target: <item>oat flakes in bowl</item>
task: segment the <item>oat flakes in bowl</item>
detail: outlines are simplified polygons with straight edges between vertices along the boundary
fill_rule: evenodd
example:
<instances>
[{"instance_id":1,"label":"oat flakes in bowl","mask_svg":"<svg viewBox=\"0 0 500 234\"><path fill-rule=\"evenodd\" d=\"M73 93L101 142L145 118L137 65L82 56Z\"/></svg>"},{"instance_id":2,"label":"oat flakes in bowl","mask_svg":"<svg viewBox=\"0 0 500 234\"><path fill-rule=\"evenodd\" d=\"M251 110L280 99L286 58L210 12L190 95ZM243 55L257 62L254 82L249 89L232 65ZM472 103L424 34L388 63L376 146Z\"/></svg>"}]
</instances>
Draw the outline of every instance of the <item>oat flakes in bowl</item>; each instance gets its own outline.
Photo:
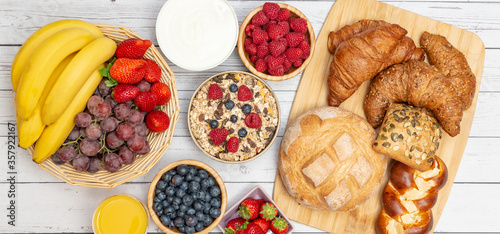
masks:
<instances>
[{"instance_id":1,"label":"oat flakes in bowl","mask_svg":"<svg viewBox=\"0 0 500 234\"><path fill-rule=\"evenodd\" d=\"M271 88L261 79L247 72L231 71L217 74L204 81L194 93L189 105L188 116L188 122L190 134L195 142L205 154L219 161L234 163L245 162L256 158L264 153L271 145L276 137L280 122L280 112L278 102Z\"/></svg>"}]
</instances>

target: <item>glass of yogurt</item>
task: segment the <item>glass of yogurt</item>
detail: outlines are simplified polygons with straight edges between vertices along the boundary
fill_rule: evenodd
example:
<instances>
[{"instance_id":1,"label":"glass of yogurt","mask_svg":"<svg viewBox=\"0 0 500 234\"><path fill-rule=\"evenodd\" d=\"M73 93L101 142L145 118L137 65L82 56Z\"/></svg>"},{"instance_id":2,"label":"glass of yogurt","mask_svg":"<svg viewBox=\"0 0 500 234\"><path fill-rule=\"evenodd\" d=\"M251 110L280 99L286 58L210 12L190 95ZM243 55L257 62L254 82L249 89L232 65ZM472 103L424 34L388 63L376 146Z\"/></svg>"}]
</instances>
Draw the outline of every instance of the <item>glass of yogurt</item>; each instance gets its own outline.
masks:
<instances>
[{"instance_id":1,"label":"glass of yogurt","mask_svg":"<svg viewBox=\"0 0 500 234\"><path fill-rule=\"evenodd\" d=\"M168 0L161 9L156 21L156 34L159 45L162 51L171 62L184 69L195 71L200 71L213 68L225 61L235 48L238 36L238 23L236 15L233 9L226 0Z\"/></svg>"}]
</instances>

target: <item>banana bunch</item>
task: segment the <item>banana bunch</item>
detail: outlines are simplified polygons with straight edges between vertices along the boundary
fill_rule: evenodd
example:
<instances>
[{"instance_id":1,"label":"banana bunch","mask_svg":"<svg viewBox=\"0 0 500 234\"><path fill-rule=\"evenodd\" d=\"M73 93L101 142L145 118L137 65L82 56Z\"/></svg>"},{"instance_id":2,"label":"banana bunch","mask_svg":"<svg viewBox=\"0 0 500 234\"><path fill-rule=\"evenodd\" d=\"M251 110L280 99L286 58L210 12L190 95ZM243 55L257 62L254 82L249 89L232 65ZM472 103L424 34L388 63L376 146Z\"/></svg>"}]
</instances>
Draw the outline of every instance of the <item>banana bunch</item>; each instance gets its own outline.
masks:
<instances>
[{"instance_id":1,"label":"banana bunch","mask_svg":"<svg viewBox=\"0 0 500 234\"><path fill-rule=\"evenodd\" d=\"M103 68L103 64L113 56L117 46L114 41L104 36L99 28L92 24L81 20L68 19L54 22L42 27L31 35L20 48L13 61L11 71L11 78L13 89L16 93L15 100L16 115L18 123L19 145L25 149L36 143L33 154L33 160L39 164L56 152L71 131L74 125L73 119L75 115L85 109L86 103L97 87L102 77L98 70Z\"/></svg>"}]
</instances>

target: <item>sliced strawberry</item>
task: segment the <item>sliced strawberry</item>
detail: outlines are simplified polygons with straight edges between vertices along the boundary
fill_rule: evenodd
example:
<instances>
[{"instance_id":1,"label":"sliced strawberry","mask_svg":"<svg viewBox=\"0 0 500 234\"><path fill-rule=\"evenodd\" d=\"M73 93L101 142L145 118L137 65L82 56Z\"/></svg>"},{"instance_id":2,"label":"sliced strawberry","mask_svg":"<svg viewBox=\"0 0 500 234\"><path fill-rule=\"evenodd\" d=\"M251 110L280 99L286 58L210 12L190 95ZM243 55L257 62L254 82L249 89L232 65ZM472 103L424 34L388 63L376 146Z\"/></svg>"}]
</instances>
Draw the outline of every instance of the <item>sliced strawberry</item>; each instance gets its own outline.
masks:
<instances>
[{"instance_id":1,"label":"sliced strawberry","mask_svg":"<svg viewBox=\"0 0 500 234\"><path fill-rule=\"evenodd\" d=\"M131 38L121 42L118 46L115 53L117 58L122 58L141 59L144 55L147 50L151 47L152 43L151 41L147 40L142 40L135 38Z\"/></svg>"}]
</instances>

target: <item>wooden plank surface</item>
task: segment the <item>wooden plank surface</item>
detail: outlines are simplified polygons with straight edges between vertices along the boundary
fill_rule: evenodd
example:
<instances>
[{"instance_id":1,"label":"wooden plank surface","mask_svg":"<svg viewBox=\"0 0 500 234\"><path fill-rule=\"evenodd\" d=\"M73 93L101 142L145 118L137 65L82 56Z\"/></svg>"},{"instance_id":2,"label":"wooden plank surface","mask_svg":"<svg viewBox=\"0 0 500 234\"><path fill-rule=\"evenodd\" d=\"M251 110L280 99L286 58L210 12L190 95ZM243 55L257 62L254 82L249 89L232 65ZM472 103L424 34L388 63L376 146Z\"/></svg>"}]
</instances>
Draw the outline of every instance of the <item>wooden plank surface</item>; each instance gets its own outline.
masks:
<instances>
[{"instance_id":1,"label":"wooden plank surface","mask_svg":"<svg viewBox=\"0 0 500 234\"><path fill-rule=\"evenodd\" d=\"M329 91L327 83L330 63L332 56L327 49L328 35L330 31L335 31L346 25L352 24L362 19L384 20L391 23L399 24L408 31L407 36L411 37L418 47L420 36L424 31L445 36L454 46L464 53L472 70L476 76L477 85L473 104L464 114L461 125L461 133L453 138L444 133L439 149L436 153L444 161L448 168L448 182L439 193L438 200L433 209L434 224L438 222L451 190L470 132L476 106L484 62L485 50L483 43L479 37L468 31L389 5L373 0L340 0L335 3L322 28L317 40L317 45L310 63L304 72L289 117L289 122L308 110L318 107L327 106L327 99ZM381 208L381 195L389 173L386 173L386 178L378 192L372 197L354 210L344 213L315 211L300 204L291 197L277 174L274 192L274 198L280 208L287 214L290 219L330 232L341 233L375 233L375 223ZM368 89L369 82L365 82L352 96L339 106L364 117L363 101Z\"/></svg>"},{"instance_id":2,"label":"wooden plank surface","mask_svg":"<svg viewBox=\"0 0 500 234\"><path fill-rule=\"evenodd\" d=\"M4 156L0 164L0 233L91 233L91 215L98 202L108 196L120 193L133 194L145 202L148 183L163 166L180 159L193 159L203 161L217 170L226 183L230 206L257 184L262 186L268 194L272 195L276 171L278 150L301 76L282 82L267 82L277 94L283 116L283 123L275 143L261 158L241 165L227 165L207 158L196 146L189 135L186 118L187 106L193 92L202 81L216 73L229 70L246 70L236 51L222 64L216 68L200 72L193 72L182 69L167 61L175 74L180 99L181 113L174 135L173 143L159 162L145 175L110 190L86 188L68 185L42 170L32 162L27 153L17 147L17 225L13 227L6 224L7 191L8 187L6 163L8 123L14 123L10 77L10 64L16 52L27 37L41 26L59 19L71 18L82 19L90 22L115 25L120 24L153 41L156 46L155 27L156 16L165 0L107 0L88 0L84 1L52 0L39 1L35 0L0 0L0 70L0 153ZM469 139L449 198L434 232L451 233L500 232L499 220L500 198L500 158L497 153L500 142L500 101L500 39L500 16L498 12L500 1L468 0L392 0L384 2L452 25L475 33L482 39L486 47L486 57L477 106ZM301 10L311 22L317 37L334 2L330 0L305 0L301 1L282 1ZM248 1L228 0L234 9L240 23L251 10L263 4L263 0ZM320 233L323 231L293 221L296 233ZM150 224L148 233L160 232L154 224ZM217 228L212 233L221 233Z\"/></svg>"}]
</instances>

